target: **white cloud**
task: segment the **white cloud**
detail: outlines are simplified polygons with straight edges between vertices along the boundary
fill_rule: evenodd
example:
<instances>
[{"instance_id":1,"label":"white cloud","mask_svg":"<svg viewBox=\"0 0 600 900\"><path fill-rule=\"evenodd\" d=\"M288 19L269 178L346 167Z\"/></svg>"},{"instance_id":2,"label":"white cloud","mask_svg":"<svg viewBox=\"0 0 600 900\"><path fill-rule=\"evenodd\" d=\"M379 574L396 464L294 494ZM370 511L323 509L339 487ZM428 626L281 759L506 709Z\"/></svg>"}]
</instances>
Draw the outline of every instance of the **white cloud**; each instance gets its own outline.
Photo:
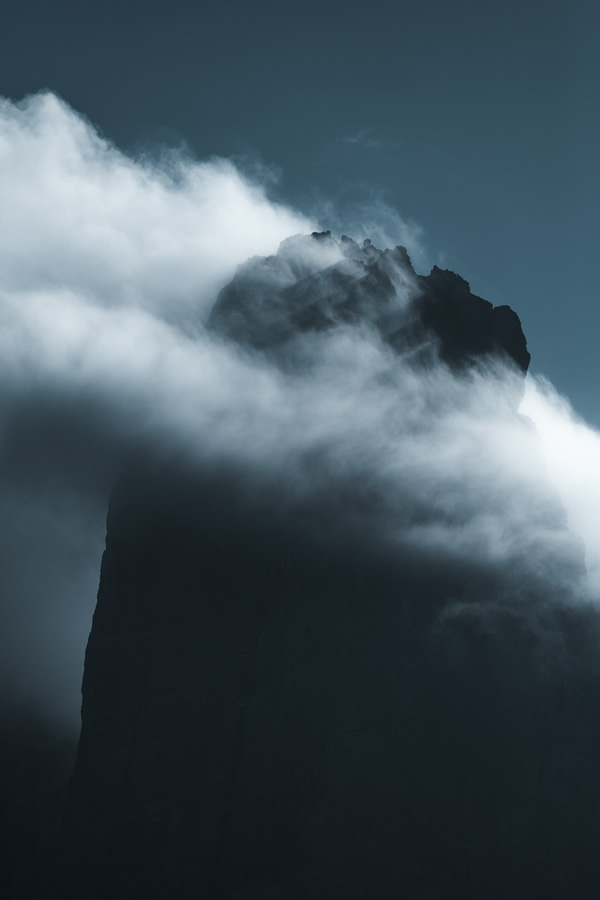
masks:
<instances>
[{"instance_id":1,"label":"white cloud","mask_svg":"<svg viewBox=\"0 0 600 900\"><path fill-rule=\"evenodd\" d=\"M528 378L526 395L521 410L534 421L542 446L548 476L556 487L567 512L570 528L584 539L586 551L586 563L594 592L600 597L600 455L600 433L577 416L567 399L559 394L546 378Z\"/></svg>"},{"instance_id":2,"label":"white cloud","mask_svg":"<svg viewBox=\"0 0 600 900\"><path fill-rule=\"evenodd\" d=\"M217 288L230 278L236 264L253 254L265 255L276 251L279 242L290 234L313 229L305 217L269 200L262 185L250 181L226 159L196 162L174 153L158 162L130 159L97 134L91 125L50 92L33 96L18 104L0 100L0 270L1 286L10 292L67 288L104 305L142 305L169 319L204 316Z\"/></svg>"}]
</instances>

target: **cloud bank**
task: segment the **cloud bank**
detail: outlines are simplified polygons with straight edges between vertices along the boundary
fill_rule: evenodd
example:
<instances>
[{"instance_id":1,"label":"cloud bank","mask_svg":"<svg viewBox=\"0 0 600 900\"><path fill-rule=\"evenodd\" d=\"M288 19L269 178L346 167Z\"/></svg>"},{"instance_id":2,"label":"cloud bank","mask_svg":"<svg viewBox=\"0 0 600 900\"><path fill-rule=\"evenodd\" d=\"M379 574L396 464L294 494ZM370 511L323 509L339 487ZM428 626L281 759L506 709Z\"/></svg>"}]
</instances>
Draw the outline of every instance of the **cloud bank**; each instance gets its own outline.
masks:
<instances>
[{"instance_id":1,"label":"cloud bank","mask_svg":"<svg viewBox=\"0 0 600 900\"><path fill-rule=\"evenodd\" d=\"M95 599L109 490L121 467L149 446L159 452L185 452L202 466L226 459L251 484L279 477L285 502L300 511L310 498L331 496L330 530L351 528L393 553L398 546L478 564L485 571L514 570L514 603L529 603L528 582L579 601L591 590L578 574L580 543L565 529L566 519L585 543L592 588L600 584L600 538L594 516L598 479L594 469L600 437L577 418L546 381L529 379L523 411L535 421L538 433L514 413L515 374L495 363L458 375L438 361L425 370L391 351L368 325L343 327L293 342L283 358L238 347L204 328L217 293L249 255L272 255L283 238L315 228L302 214L271 201L265 188L222 159L199 163L171 151L160 158L127 158L55 96L45 92L16 105L4 100L0 106L0 389L3 591L0 655L4 702L33 705L76 726L83 652ZM301 269L322 272L336 260L318 251L314 258L289 260L291 285ZM412 285L398 279L398 310L405 309Z\"/></svg>"},{"instance_id":2,"label":"cloud bank","mask_svg":"<svg viewBox=\"0 0 600 900\"><path fill-rule=\"evenodd\" d=\"M248 179L229 161L217 158L200 164L175 151L166 151L162 158L129 158L100 136L89 123L53 94L44 92L16 105L4 99L0 105L0 189L2 193L0 263L3 290L23 294L64 290L81 296L91 305L143 308L170 321L204 314L212 301L216 290L230 277L236 264L250 255L273 252L282 238L311 227L307 218L268 199L264 186Z\"/></svg>"}]
</instances>

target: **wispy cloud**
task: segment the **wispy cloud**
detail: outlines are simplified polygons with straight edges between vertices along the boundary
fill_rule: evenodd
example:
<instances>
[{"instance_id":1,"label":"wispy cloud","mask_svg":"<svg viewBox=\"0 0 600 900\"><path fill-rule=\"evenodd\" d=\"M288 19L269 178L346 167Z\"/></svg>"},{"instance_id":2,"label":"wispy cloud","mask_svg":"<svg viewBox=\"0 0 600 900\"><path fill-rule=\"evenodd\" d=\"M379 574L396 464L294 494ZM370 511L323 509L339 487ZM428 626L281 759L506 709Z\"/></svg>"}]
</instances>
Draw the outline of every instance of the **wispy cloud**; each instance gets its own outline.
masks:
<instances>
[{"instance_id":1,"label":"wispy cloud","mask_svg":"<svg viewBox=\"0 0 600 900\"><path fill-rule=\"evenodd\" d=\"M345 135L340 138L340 143L346 145L369 150L378 149L385 145L385 141L381 137L377 135L370 129L365 128L353 133Z\"/></svg>"}]
</instances>

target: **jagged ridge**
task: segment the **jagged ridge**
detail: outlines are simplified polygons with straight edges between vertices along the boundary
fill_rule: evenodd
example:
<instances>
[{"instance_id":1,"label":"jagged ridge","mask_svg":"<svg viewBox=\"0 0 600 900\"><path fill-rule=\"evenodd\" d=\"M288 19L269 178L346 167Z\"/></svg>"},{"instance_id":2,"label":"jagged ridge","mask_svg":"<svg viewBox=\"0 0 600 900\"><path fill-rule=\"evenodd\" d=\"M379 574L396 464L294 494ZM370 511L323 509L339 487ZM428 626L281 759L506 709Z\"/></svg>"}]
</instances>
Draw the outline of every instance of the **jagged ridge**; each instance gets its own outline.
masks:
<instances>
[{"instance_id":1,"label":"jagged ridge","mask_svg":"<svg viewBox=\"0 0 600 900\"><path fill-rule=\"evenodd\" d=\"M429 276L417 275L403 246L381 251L366 239L361 246L345 235L338 243L328 231L305 236L299 235L282 242L276 256L252 259L240 268L231 283L220 293L209 320L209 326L241 343L261 348L284 343L301 332L328 329L338 324L369 323L398 351L418 347L435 336L442 359L454 367L461 367L487 354L504 354L526 373L530 358L518 315L508 306L496 307L471 292L468 282L453 272L434 267Z\"/></svg>"}]
</instances>

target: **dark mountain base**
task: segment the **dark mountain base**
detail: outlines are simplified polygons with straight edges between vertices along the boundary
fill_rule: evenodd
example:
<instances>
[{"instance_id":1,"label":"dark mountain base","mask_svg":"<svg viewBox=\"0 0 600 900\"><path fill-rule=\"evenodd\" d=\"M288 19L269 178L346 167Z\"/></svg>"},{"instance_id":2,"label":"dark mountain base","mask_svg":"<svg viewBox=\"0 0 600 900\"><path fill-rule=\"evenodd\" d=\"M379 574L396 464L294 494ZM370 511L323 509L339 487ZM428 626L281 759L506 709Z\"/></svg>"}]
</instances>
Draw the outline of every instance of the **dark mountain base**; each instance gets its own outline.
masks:
<instances>
[{"instance_id":1,"label":"dark mountain base","mask_svg":"<svg viewBox=\"0 0 600 900\"><path fill-rule=\"evenodd\" d=\"M593 649L600 636L595 612L566 610L555 598L521 597L512 606L505 601L504 586L475 571L354 542L350 533L338 545L318 532L318 507L293 516L274 505L273 492L247 496L231 472L196 477L167 466L128 476L117 489L111 507L99 599L86 660L82 738L65 817L58 896L69 897L341 898L595 898L600 877L599 834L600 674ZM466 600L459 614L439 618L449 596ZM483 598L488 606L487 617L469 602Z\"/></svg>"}]
</instances>

